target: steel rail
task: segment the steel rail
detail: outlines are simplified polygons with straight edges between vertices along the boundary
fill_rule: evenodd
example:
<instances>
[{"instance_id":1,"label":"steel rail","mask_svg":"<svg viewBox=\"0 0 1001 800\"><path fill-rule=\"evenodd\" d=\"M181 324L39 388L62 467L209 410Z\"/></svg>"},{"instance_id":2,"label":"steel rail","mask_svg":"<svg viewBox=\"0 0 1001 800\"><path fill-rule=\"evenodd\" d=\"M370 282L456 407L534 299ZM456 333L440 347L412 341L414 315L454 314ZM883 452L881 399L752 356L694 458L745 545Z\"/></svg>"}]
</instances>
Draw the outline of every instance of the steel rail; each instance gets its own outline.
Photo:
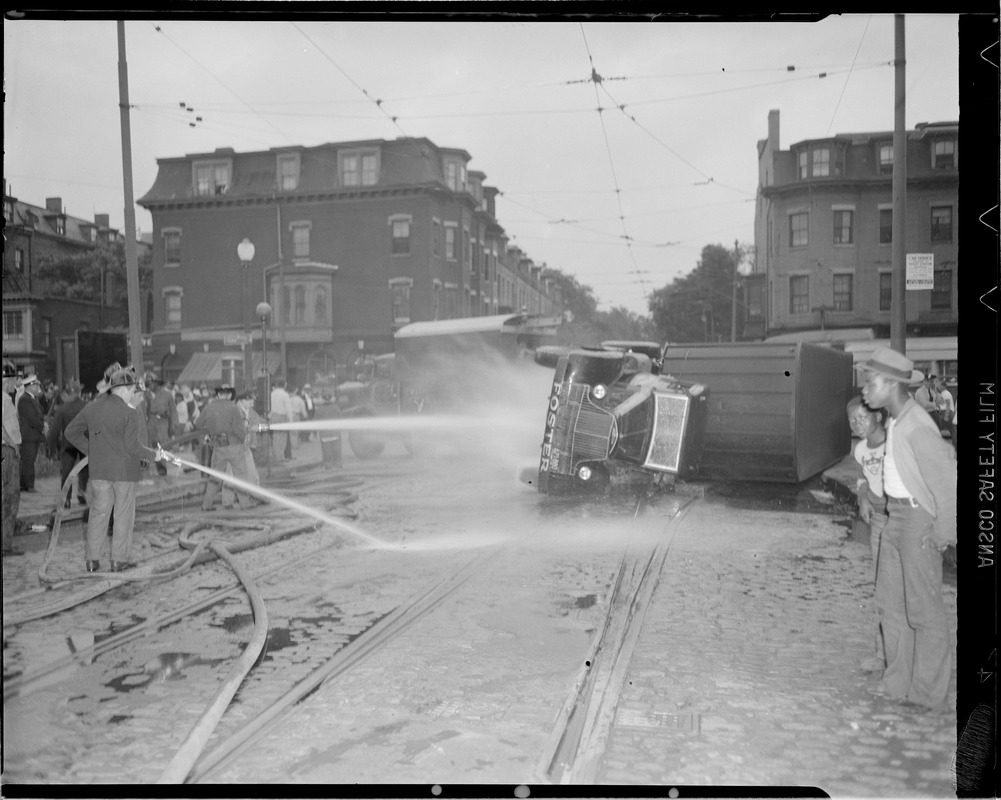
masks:
<instances>
[{"instance_id":1,"label":"steel rail","mask_svg":"<svg viewBox=\"0 0 1001 800\"><path fill-rule=\"evenodd\" d=\"M545 781L560 784L594 784L613 723L618 700L650 600L657 585L681 519L695 499L686 497L667 521L665 532L650 551L630 544L622 557L611 592L607 614L583 667L575 678L567 700L557 717L557 724L549 738L539 770ZM637 507L637 516L643 504L641 500Z\"/></svg>"},{"instance_id":2,"label":"steel rail","mask_svg":"<svg viewBox=\"0 0 1001 800\"><path fill-rule=\"evenodd\" d=\"M242 725L240 730L222 742L195 764L188 777L188 782L200 782L220 772L269 730L292 707L315 691L324 683L346 672L383 647L441 604L467 581L482 566L494 555L494 547L468 561L460 568L396 608L339 650L324 665L296 683L290 690L273 702L254 719Z\"/></svg>"}]
</instances>

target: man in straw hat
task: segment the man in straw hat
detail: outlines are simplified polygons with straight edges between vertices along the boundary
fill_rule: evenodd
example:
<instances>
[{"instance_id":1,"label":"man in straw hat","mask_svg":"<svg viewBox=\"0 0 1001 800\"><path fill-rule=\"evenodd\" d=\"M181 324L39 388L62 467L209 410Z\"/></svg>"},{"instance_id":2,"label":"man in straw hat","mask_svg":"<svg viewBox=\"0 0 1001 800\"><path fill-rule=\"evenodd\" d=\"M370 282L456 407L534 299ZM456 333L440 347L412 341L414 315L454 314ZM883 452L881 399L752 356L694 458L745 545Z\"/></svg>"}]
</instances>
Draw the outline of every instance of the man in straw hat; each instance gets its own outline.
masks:
<instances>
[{"instance_id":1,"label":"man in straw hat","mask_svg":"<svg viewBox=\"0 0 1001 800\"><path fill-rule=\"evenodd\" d=\"M908 392L908 387L922 384L923 376L905 356L887 347L878 347L867 361L856 367L864 373L863 397L870 408L885 408L889 414L883 476L888 516L878 556L875 597L883 631L887 664L879 693L907 704L938 710L945 706L954 658L948 617L942 597L942 550L956 543L956 500L957 468L953 449L943 440L936 424Z\"/></svg>"}]
</instances>

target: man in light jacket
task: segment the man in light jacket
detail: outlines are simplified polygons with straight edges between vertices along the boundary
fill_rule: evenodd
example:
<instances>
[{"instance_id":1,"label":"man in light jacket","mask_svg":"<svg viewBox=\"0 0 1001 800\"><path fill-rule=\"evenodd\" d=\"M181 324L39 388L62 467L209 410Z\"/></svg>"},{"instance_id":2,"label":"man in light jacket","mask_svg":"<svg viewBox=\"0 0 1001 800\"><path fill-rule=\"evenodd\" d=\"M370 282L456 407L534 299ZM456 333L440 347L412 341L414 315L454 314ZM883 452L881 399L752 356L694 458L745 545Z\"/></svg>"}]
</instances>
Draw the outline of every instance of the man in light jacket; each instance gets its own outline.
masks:
<instances>
[{"instance_id":1,"label":"man in light jacket","mask_svg":"<svg viewBox=\"0 0 1001 800\"><path fill-rule=\"evenodd\" d=\"M883 630L887 664L881 683L882 695L921 708L944 710L954 659L949 620L942 596L942 550L956 543L956 501L957 467L953 448L943 440L936 423L909 393L907 387L922 383L923 376L908 358L888 347L879 347L858 369L864 371L865 381L862 392L867 405L888 410L886 451L883 466L883 486L887 499L888 521L883 533L877 566L876 601Z\"/></svg>"}]
</instances>

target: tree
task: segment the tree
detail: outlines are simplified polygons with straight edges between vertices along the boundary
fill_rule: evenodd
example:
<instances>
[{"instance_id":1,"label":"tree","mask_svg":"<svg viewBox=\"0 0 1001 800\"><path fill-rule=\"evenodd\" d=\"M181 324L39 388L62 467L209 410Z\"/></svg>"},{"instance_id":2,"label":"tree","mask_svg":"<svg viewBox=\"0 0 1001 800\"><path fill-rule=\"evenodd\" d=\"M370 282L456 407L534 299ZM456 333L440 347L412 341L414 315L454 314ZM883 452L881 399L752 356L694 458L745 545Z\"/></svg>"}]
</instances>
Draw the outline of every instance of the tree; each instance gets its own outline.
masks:
<instances>
[{"instance_id":1,"label":"tree","mask_svg":"<svg viewBox=\"0 0 1001 800\"><path fill-rule=\"evenodd\" d=\"M741 259L741 254L718 244L704 246L698 264L692 272L655 291L650 297L649 306L654 327L661 339L672 342L729 341L732 315L733 285L736 259Z\"/></svg>"},{"instance_id":2,"label":"tree","mask_svg":"<svg viewBox=\"0 0 1001 800\"><path fill-rule=\"evenodd\" d=\"M52 257L40 261L35 275L46 287L46 293L54 297L100 302L104 286L104 301L109 308L128 307L127 273L124 241L118 240L113 242L102 242L96 247L76 255ZM141 252L138 259L140 291L141 296L152 289L151 253Z\"/></svg>"}]
</instances>

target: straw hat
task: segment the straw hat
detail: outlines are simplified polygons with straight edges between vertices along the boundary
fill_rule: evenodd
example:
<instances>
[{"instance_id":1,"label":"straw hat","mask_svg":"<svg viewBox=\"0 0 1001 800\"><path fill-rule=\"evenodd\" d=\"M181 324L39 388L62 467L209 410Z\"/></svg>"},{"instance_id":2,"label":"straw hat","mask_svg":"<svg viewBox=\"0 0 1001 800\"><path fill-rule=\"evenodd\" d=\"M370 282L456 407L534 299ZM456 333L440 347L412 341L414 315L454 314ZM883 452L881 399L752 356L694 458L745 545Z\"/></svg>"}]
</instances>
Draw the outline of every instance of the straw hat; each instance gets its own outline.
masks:
<instances>
[{"instance_id":1,"label":"straw hat","mask_svg":"<svg viewBox=\"0 0 1001 800\"><path fill-rule=\"evenodd\" d=\"M877 373L887 378L912 386L919 384L924 380L924 374L920 371L914 369L914 362L902 354L888 347L880 347L875 349L868 360L857 365L855 369L860 371Z\"/></svg>"}]
</instances>

